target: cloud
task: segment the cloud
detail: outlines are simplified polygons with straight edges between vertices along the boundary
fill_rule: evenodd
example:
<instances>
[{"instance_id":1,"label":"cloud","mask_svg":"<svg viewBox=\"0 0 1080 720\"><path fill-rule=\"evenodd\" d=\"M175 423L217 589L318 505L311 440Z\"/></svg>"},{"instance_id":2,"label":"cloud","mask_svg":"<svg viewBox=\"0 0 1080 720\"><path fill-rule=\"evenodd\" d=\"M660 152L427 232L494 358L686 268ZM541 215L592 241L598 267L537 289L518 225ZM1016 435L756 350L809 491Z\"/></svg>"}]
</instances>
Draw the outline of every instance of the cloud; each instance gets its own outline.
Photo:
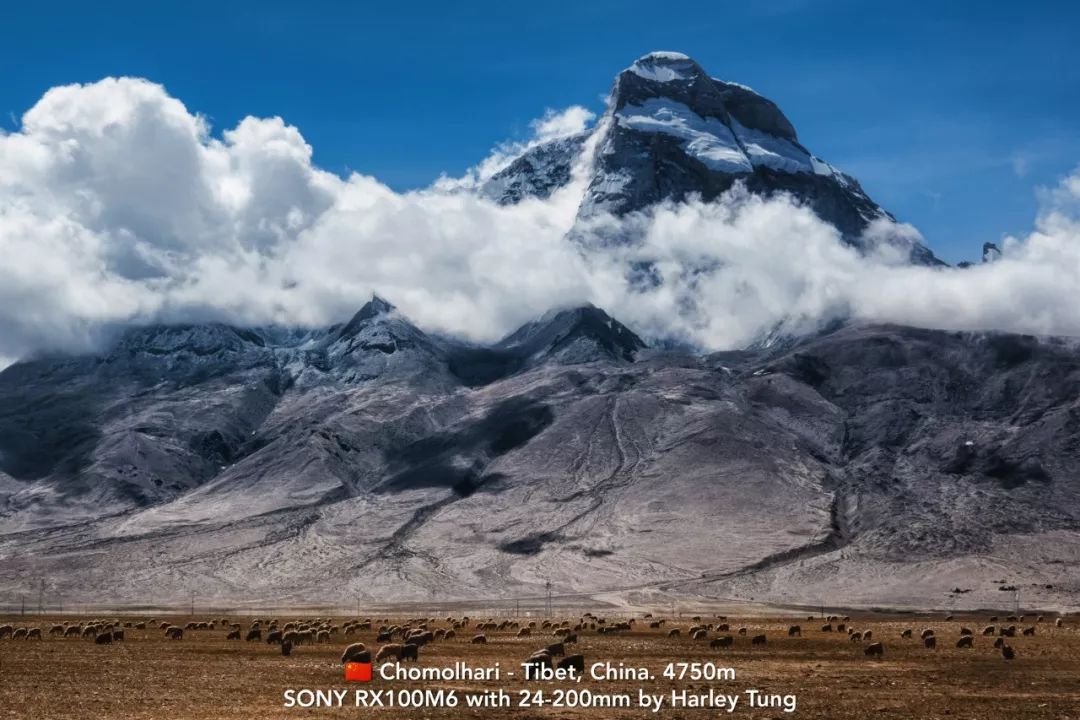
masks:
<instances>
[{"instance_id":1,"label":"cloud","mask_svg":"<svg viewBox=\"0 0 1080 720\"><path fill-rule=\"evenodd\" d=\"M738 347L776 332L802 332L837 316L957 329L995 329L1080 335L1080 309L1073 300L1080 289L1080 169L1041 196L1044 207L1030 236L1006 240L1001 261L964 270L911 267L900 262L904 245L919 236L911 226L876 222L866 234L875 251L862 256L843 244L836 230L788 198L761 199L738 187L717 202L670 205L619 220L595 218L597 232L623 231L641 241L589 253L567 238L588 179L588 148L569 185L548 198L502 207L465 191L521 150L548 139L580 132L594 119L583 107L551 112L533 124L534 138L502 147L463 178L443 179L427 190L398 194L370 176L329 174L312 164L312 150L298 129L277 118L248 118L219 134L159 85L130 77L54 88L24 115L18 131L0 134L0 358L15 358L42 351L91 349L103 329L116 323L220 320L247 325L274 323L315 326L342 320L377 291L425 328L487 342L553 307L592 301L651 338L677 339L709 350ZM649 282L627 271L639 267Z\"/></svg>"}]
</instances>

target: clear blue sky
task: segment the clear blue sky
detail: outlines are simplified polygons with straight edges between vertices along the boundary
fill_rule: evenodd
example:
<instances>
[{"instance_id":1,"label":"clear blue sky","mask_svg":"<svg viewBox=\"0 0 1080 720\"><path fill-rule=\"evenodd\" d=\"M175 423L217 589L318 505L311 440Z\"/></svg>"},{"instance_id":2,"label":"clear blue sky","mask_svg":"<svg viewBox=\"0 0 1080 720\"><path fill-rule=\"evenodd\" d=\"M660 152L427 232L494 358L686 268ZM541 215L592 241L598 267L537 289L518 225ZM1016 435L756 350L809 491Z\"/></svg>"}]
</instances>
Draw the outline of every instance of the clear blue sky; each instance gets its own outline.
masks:
<instances>
[{"instance_id":1,"label":"clear blue sky","mask_svg":"<svg viewBox=\"0 0 1080 720\"><path fill-rule=\"evenodd\" d=\"M1038 204L1034 193L1080 163L1080 2L824 2L781 0L759 3L620 1L319 3L319 2L16 3L5 9L0 27L0 121L6 129L50 86L125 74L160 81L191 110L208 115L218 133L246 115L279 115L302 130L325 169L371 173L399 190L426 185L443 171L456 174L482 158L497 141L526 135L529 121L547 109L582 103L599 111L614 74L651 49L677 50L690 54L716 76L749 84L781 105L809 149L857 177L876 200L923 231L932 247L948 261L977 256L981 242L1029 229Z\"/></svg>"}]
</instances>

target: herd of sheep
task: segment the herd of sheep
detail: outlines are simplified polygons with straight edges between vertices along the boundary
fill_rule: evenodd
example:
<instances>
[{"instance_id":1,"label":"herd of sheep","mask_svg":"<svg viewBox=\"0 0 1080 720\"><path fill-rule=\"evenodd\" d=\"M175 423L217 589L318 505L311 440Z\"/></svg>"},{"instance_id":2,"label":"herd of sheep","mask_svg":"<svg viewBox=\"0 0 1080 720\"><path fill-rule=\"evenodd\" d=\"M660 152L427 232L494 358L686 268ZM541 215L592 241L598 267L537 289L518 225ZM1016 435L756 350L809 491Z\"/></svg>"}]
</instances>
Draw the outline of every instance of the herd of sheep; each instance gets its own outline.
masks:
<instances>
[{"instance_id":1,"label":"herd of sheep","mask_svg":"<svg viewBox=\"0 0 1080 720\"><path fill-rule=\"evenodd\" d=\"M378 649L374 652L361 642L353 642L344 649L340 662L418 661L421 648L431 643L452 641L467 635L471 644L487 644L488 634L508 633L516 638L547 637L534 652L524 658L522 663L551 670L572 668L582 672L586 663L582 654L567 654L567 646L576 646L580 633L610 634L636 630L639 622L669 638L688 637L692 642L708 641L708 647L717 649L734 647L736 636L749 636L752 647L767 644L765 633L750 633L746 626L732 630L733 624L723 615L706 622L696 615L688 628L670 627L672 620L656 619L647 613L640 619L611 621L587 612L575 620L473 620L468 617L416 618L398 623L370 619L345 621L340 624L330 619L317 618L283 621L267 618L254 618L246 628L229 618L187 622L182 626L155 620L128 621L97 619L53 624L48 631L49 637L86 639L100 645L124 641L124 629L155 630L171 640L182 641L186 635L225 631L226 641L264 642L279 647L281 654L288 657L296 646L334 642L336 637L349 638L360 633L373 633ZM1005 639L1036 635L1036 628L1046 620L1041 615L1024 628L1025 616L1005 616L1003 623L994 615L979 634L995 637L993 647L1008 661L1016 657L1016 651ZM846 633L870 657L883 657L886 645L869 630L858 630L851 625L851 617L828 616L818 631L822 633ZM44 640L44 633L41 627L19 627L7 624L0 625L0 640ZM960 625L955 647L972 650L975 646L975 631ZM936 649L939 635L929 627L918 634L924 648ZM906 628L899 633L899 642L915 642L915 628ZM803 627L791 625L786 632L789 637L802 637ZM1057 618L1054 625L1063 627L1063 619Z\"/></svg>"}]
</instances>

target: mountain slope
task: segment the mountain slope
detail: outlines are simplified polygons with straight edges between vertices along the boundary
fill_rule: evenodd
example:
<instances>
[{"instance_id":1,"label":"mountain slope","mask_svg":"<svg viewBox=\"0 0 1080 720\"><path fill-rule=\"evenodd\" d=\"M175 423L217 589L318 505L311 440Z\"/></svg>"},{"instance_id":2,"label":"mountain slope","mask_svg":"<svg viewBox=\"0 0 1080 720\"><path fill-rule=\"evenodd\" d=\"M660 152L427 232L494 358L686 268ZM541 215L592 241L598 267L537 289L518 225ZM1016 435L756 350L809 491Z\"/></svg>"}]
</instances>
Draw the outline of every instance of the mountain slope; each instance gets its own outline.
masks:
<instances>
[{"instance_id":1,"label":"mountain slope","mask_svg":"<svg viewBox=\"0 0 1080 720\"><path fill-rule=\"evenodd\" d=\"M465 346L426 335L378 299L344 325L309 331L198 326L132 331L100 357L43 360L12 366L0 376L0 588L19 592L44 575L65 598L114 602L167 602L192 592L223 602L465 600L539 594L549 579L560 593L594 593L648 603L667 594L829 604L940 605L953 587L974 589L960 601L992 606L1000 580L1023 585L1031 601L1047 606L1076 604L1080 534L1080 364L1074 343L1059 340L847 325L784 347L696 357L673 351L645 350L637 337L596 307L550 313L490 347ZM487 352L490 372L461 372Z\"/></svg>"}]
</instances>

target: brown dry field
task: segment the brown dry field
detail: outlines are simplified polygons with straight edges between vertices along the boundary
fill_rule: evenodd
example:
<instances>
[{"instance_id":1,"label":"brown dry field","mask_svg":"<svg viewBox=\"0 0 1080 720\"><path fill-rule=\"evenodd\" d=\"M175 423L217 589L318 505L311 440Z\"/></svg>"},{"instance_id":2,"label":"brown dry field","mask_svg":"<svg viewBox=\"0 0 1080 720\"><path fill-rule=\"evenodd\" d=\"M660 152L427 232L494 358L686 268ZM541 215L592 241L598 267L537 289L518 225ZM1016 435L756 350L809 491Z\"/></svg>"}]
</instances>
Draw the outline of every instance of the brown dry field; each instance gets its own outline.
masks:
<instances>
[{"instance_id":1,"label":"brown dry field","mask_svg":"<svg viewBox=\"0 0 1080 720\"><path fill-rule=\"evenodd\" d=\"M187 631L182 641L167 641L160 630L125 630L126 640L101 647L88 640L48 637L49 626L76 617L2 617L0 623L43 628L43 641L0 639L0 718L210 719L215 718L519 718L697 718L730 716L748 718L865 718L1080 719L1080 618L1069 618L1059 630L1048 615L1034 637L1008 638L1018 657L1007 662L980 633L988 616L960 616L947 623L943 616L853 616L850 626L871 631L885 646L884 659L871 659L844 633L820 633L821 620L808 621L805 614L795 618L728 617L733 629L748 627L732 649L714 650L685 636L690 619L670 620L662 630L650 630L639 621L636 631L604 635L584 630L576 648L590 664L599 660L649 668L657 677L650 681L523 682L517 662L552 640L549 630L519 639L512 630L488 633L488 645L470 645L471 630L420 649L420 665L439 667L461 660L482 667L499 662L519 676L491 682L374 682L370 686L344 682L339 661L343 647L357 640L376 647L374 631L334 637L329 644L299 646L289 658L264 642L225 641L226 630ZM465 693L505 688L516 701L520 689L571 688L605 694L631 693L635 707L627 708L466 709L463 698L458 709L365 709L350 705L332 709L284 708L283 691L289 688L332 689L358 689L446 688ZM732 715L717 709L689 710L665 707L655 716L635 705L639 687L656 694L682 689L740 694L746 688L797 696L796 712L748 709L744 695ZM660 674L671 661L711 661L736 670L735 681L668 680ZM972 651L954 648L962 625L976 632ZM916 635L924 628L935 629L940 647L926 651ZM177 625L210 617L156 616ZM752 648L749 637L760 632L768 636L767 646ZM786 631L791 622L802 625L803 637L788 638ZM909 627L916 631L914 641L901 640L900 631ZM682 627L684 637L667 638L669 627ZM250 618L231 618L247 627Z\"/></svg>"}]
</instances>

